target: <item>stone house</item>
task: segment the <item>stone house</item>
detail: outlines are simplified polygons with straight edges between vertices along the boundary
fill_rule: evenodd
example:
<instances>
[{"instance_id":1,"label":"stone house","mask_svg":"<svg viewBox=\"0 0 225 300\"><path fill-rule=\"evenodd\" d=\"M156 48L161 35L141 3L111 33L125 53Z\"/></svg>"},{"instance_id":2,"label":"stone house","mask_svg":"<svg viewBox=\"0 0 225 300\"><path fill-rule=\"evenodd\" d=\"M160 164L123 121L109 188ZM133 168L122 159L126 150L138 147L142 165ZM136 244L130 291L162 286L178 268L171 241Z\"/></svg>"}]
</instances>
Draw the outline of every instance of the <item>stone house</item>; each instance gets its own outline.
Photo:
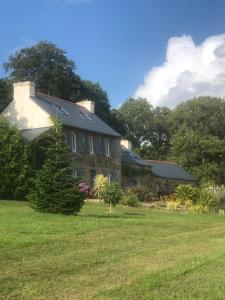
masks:
<instances>
[{"instance_id":1,"label":"stone house","mask_svg":"<svg viewBox=\"0 0 225 300\"><path fill-rule=\"evenodd\" d=\"M198 185L198 178L194 177L187 171L184 168L173 162L158 161L152 160L145 160L131 150L132 147L130 142L126 140L121 140L121 152L122 174L122 187L127 188L138 185L147 185L150 187L154 194L163 195L172 193L178 184L187 184Z\"/></svg>"},{"instance_id":2,"label":"stone house","mask_svg":"<svg viewBox=\"0 0 225 300\"><path fill-rule=\"evenodd\" d=\"M98 117L95 113L95 106L93 101L86 100L75 103L42 94L35 91L35 84L30 81L14 83L14 99L1 114L7 118L11 124L16 125L27 139L31 141L42 136L53 127L52 119L57 118L62 122L67 142L73 154L72 164L74 177L82 176L83 180L92 186L94 177L98 174L102 174L108 177L110 182L115 181L119 182L125 188L140 184L149 185L154 193L171 193L179 183L187 183L196 184L198 180L180 166L175 163L144 160L131 150L131 144L129 141L120 139L120 135Z\"/></svg>"},{"instance_id":3,"label":"stone house","mask_svg":"<svg viewBox=\"0 0 225 300\"><path fill-rule=\"evenodd\" d=\"M30 141L35 139L44 134L53 127L52 118L57 118L62 122L68 144L73 154L73 172L75 177L82 176L87 183L92 187L94 177L98 174L103 174L109 178L109 181L116 181L120 182L121 178L121 162L120 135L98 117L95 113L95 107L94 102L86 100L80 102L74 103L39 93L35 89L35 84L30 81L14 83L14 99L2 113L12 124L17 126L22 131L24 136Z\"/></svg>"}]
</instances>

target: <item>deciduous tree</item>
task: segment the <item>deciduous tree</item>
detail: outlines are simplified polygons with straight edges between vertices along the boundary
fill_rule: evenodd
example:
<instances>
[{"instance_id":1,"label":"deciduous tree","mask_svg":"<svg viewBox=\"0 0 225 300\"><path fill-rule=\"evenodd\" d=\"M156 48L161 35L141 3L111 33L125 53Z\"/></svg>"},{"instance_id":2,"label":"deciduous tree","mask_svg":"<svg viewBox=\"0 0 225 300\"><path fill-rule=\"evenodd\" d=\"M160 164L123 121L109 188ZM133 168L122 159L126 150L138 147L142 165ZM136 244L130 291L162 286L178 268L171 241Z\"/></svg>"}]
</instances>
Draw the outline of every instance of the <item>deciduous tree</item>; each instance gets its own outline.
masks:
<instances>
[{"instance_id":1,"label":"deciduous tree","mask_svg":"<svg viewBox=\"0 0 225 300\"><path fill-rule=\"evenodd\" d=\"M12 100L13 99L12 90L12 85L11 81L6 78L1 78L0 81L0 113L5 109Z\"/></svg>"},{"instance_id":2,"label":"deciduous tree","mask_svg":"<svg viewBox=\"0 0 225 300\"><path fill-rule=\"evenodd\" d=\"M10 56L8 61L3 65L6 72L8 71L13 82L30 80L36 84L37 90L43 93L65 99L74 99L77 97L81 81L79 76L75 74L75 63L66 57L66 52L50 42L46 41L42 41L33 46L21 49L14 54Z\"/></svg>"}]
</instances>

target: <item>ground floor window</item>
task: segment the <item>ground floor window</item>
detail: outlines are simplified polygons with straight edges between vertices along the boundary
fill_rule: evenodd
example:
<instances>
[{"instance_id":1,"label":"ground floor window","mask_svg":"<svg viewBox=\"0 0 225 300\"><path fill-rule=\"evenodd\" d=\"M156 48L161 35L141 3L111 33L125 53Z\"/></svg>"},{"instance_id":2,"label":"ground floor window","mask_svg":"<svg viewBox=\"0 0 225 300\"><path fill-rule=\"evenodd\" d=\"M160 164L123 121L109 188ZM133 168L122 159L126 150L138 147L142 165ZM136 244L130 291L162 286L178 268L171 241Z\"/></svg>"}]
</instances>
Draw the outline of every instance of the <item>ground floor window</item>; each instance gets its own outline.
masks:
<instances>
[{"instance_id":1,"label":"ground floor window","mask_svg":"<svg viewBox=\"0 0 225 300\"><path fill-rule=\"evenodd\" d=\"M79 177L81 177L81 179L84 175L84 169L80 168L74 168L72 172L73 179L74 177L75 179Z\"/></svg>"},{"instance_id":2,"label":"ground floor window","mask_svg":"<svg viewBox=\"0 0 225 300\"><path fill-rule=\"evenodd\" d=\"M109 171L107 175L109 183L116 182L118 181L118 172L116 171Z\"/></svg>"},{"instance_id":3,"label":"ground floor window","mask_svg":"<svg viewBox=\"0 0 225 300\"><path fill-rule=\"evenodd\" d=\"M88 137L89 152L90 154L94 154L93 139L93 137L91 136Z\"/></svg>"},{"instance_id":4,"label":"ground floor window","mask_svg":"<svg viewBox=\"0 0 225 300\"><path fill-rule=\"evenodd\" d=\"M79 175L79 171L76 167L74 170L73 168L72 175L75 180Z\"/></svg>"}]
</instances>

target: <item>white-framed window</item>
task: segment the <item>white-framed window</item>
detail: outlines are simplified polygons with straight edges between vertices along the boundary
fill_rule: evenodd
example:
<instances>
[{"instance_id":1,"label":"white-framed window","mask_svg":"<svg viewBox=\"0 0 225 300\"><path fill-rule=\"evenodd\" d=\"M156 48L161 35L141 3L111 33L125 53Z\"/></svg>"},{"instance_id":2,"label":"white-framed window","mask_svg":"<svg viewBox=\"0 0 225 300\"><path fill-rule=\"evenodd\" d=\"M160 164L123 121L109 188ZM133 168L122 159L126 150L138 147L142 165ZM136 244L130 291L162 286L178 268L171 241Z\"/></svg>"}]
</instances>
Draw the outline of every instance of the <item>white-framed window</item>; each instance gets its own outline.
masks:
<instances>
[{"instance_id":1,"label":"white-framed window","mask_svg":"<svg viewBox=\"0 0 225 300\"><path fill-rule=\"evenodd\" d=\"M93 138L94 137L90 136L89 135L88 140L89 152L90 154L94 154L93 142Z\"/></svg>"},{"instance_id":2,"label":"white-framed window","mask_svg":"<svg viewBox=\"0 0 225 300\"><path fill-rule=\"evenodd\" d=\"M108 182L111 183L112 183L113 177L112 171L109 171L108 174Z\"/></svg>"},{"instance_id":3,"label":"white-framed window","mask_svg":"<svg viewBox=\"0 0 225 300\"><path fill-rule=\"evenodd\" d=\"M75 169L74 168L72 172L72 176L75 180L78 176L78 169L76 168Z\"/></svg>"},{"instance_id":4,"label":"white-framed window","mask_svg":"<svg viewBox=\"0 0 225 300\"><path fill-rule=\"evenodd\" d=\"M110 155L110 146L109 139L105 139L105 153L108 158Z\"/></svg>"},{"instance_id":5,"label":"white-framed window","mask_svg":"<svg viewBox=\"0 0 225 300\"><path fill-rule=\"evenodd\" d=\"M73 152L77 152L77 136L75 132L72 132L71 135L71 148Z\"/></svg>"}]
</instances>

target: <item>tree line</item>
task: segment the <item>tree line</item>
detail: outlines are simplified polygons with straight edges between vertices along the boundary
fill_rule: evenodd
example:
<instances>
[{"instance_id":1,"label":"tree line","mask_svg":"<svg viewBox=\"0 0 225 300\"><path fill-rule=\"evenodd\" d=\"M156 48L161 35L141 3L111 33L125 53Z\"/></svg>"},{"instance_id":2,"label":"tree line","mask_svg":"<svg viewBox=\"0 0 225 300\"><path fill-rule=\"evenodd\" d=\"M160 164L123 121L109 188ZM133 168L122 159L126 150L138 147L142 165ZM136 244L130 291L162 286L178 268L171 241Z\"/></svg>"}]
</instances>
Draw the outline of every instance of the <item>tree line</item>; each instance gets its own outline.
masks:
<instances>
[{"instance_id":1,"label":"tree line","mask_svg":"<svg viewBox=\"0 0 225 300\"><path fill-rule=\"evenodd\" d=\"M0 112L12 101L12 82L28 80L35 82L38 91L53 96L76 102L82 99L89 99L95 102L97 115L123 136L131 141L135 150L144 158L149 159L174 161L180 164L204 181L213 181L220 184L225 182L225 100L217 97L200 97L188 100L171 109L164 107L154 107L147 99L139 98L128 98L119 109L111 109L110 102L106 91L97 83L82 79L76 72L76 64L68 58L65 51L48 41L42 41L31 47L21 49L11 56L3 66L8 76L0 79Z\"/></svg>"}]
</instances>

